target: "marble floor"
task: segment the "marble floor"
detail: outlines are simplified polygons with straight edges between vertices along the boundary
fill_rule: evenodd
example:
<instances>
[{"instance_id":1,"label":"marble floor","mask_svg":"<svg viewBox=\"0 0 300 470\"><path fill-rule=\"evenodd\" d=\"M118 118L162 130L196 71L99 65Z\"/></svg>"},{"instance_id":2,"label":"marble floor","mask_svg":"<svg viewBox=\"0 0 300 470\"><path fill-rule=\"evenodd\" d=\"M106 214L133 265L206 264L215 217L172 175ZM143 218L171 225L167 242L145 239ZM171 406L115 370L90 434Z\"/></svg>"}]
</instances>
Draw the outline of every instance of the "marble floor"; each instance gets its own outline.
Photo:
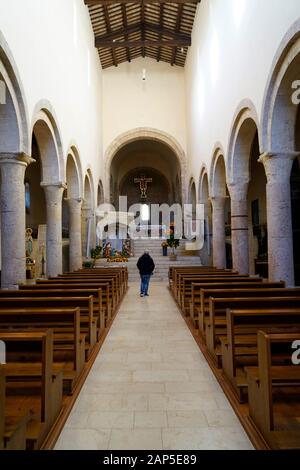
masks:
<instances>
[{"instance_id":1,"label":"marble floor","mask_svg":"<svg viewBox=\"0 0 300 470\"><path fill-rule=\"evenodd\" d=\"M141 299L138 295L138 284L132 284L75 405L56 445L56 450L194 450L253 449L251 444L180 314L167 288L167 284L161 283L151 285L150 297Z\"/></svg>"}]
</instances>

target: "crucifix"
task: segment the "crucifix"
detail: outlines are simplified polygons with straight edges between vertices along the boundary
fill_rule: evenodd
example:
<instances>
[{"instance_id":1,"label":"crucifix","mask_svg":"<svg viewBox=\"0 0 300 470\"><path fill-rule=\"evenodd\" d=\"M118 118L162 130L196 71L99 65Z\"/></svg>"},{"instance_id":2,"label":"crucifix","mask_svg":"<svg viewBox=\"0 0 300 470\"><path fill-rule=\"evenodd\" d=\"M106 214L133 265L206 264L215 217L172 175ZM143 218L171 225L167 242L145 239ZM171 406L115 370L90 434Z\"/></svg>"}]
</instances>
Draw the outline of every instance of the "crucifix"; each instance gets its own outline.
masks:
<instances>
[{"instance_id":1,"label":"crucifix","mask_svg":"<svg viewBox=\"0 0 300 470\"><path fill-rule=\"evenodd\" d=\"M152 183L152 178L146 178L145 175L143 175L139 178L135 178L134 181L135 184L139 184L140 185L141 197L142 200L146 200L147 198L147 193L148 183Z\"/></svg>"}]
</instances>

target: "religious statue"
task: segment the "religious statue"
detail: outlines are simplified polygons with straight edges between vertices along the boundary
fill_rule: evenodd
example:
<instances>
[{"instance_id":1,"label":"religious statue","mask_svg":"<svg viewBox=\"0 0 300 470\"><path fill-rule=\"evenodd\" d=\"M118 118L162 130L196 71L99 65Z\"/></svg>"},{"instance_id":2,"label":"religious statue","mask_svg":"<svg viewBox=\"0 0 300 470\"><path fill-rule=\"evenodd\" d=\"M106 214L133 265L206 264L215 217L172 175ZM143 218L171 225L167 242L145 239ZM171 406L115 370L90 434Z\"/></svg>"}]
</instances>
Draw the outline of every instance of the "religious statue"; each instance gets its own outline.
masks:
<instances>
[{"instance_id":1,"label":"religious statue","mask_svg":"<svg viewBox=\"0 0 300 470\"><path fill-rule=\"evenodd\" d=\"M32 230L31 228L27 228L25 232L25 240L26 254L26 258L30 258L31 260L31 256L33 251L33 245Z\"/></svg>"},{"instance_id":2,"label":"religious statue","mask_svg":"<svg viewBox=\"0 0 300 470\"><path fill-rule=\"evenodd\" d=\"M125 239L123 243L123 247L122 252L124 256L128 258L132 256L131 248L131 244L130 239Z\"/></svg>"},{"instance_id":3,"label":"religious statue","mask_svg":"<svg viewBox=\"0 0 300 470\"><path fill-rule=\"evenodd\" d=\"M111 251L112 247L110 242L107 242L104 249L104 257L106 258L110 258L111 254Z\"/></svg>"},{"instance_id":4,"label":"religious statue","mask_svg":"<svg viewBox=\"0 0 300 470\"><path fill-rule=\"evenodd\" d=\"M35 261L32 257L33 247L32 228L27 228L25 232L25 243L26 263L26 277L29 279L33 279L35 276Z\"/></svg>"},{"instance_id":5,"label":"religious statue","mask_svg":"<svg viewBox=\"0 0 300 470\"><path fill-rule=\"evenodd\" d=\"M148 183L152 183L152 178L147 178L145 177L147 176L143 175L139 178L135 178L134 182L135 184L139 184L140 188L141 195L141 199L143 200L147 199L147 193Z\"/></svg>"}]
</instances>

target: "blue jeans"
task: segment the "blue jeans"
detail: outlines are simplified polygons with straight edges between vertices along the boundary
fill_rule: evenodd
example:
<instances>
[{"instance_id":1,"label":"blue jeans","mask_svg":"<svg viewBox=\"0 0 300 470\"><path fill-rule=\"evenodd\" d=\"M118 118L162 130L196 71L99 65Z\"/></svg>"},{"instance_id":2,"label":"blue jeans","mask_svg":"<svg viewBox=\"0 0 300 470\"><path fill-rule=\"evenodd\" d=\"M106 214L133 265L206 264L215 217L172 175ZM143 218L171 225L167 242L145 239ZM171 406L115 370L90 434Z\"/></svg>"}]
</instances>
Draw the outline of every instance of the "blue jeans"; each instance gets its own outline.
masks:
<instances>
[{"instance_id":1,"label":"blue jeans","mask_svg":"<svg viewBox=\"0 0 300 470\"><path fill-rule=\"evenodd\" d=\"M141 275L141 294L147 295L148 293L149 285L151 277L151 275Z\"/></svg>"}]
</instances>

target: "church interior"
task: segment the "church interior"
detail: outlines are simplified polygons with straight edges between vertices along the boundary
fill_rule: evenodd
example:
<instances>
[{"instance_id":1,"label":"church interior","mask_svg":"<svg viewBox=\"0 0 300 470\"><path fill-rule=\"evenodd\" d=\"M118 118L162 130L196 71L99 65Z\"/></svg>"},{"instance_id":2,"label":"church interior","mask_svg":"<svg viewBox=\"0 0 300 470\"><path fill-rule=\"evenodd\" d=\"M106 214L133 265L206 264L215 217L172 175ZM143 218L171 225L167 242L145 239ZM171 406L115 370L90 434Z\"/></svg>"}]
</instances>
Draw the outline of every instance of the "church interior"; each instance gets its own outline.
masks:
<instances>
[{"instance_id":1,"label":"church interior","mask_svg":"<svg viewBox=\"0 0 300 470\"><path fill-rule=\"evenodd\" d=\"M154 450L158 451L243 450L300 450L300 0L269 0L0 0L0 451L27 450ZM138 270L137 263L147 253L152 257L156 268L152 274ZM147 275L150 294L140 291L140 278Z\"/></svg>"}]
</instances>

